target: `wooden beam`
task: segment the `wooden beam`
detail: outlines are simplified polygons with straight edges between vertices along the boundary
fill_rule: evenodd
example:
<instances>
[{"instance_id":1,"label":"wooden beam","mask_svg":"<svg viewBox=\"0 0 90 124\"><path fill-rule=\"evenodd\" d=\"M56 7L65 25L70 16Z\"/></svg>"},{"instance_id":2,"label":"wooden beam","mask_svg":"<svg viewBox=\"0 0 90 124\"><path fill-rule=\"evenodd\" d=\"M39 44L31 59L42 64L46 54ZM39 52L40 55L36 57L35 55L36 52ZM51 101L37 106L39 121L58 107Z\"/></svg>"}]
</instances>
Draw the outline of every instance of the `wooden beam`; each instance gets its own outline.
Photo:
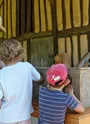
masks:
<instances>
[{"instance_id":1,"label":"wooden beam","mask_svg":"<svg viewBox=\"0 0 90 124\"><path fill-rule=\"evenodd\" d=\"M71 29L67 29L62 31L57 31L57 38L61 38L70 37L74 35L79 35L86 34L90 33L90 26L85 26L83 27L79 27ZM11 37L14 38L20 41L24 41L25 40L39 38L48 37L52 36L52 32L50 31L46 32L34 33L29 32L31 33L26 33L22 35L15 37ZM5 40L6 39L0 38L0 42Z\"/></svg>"},{"instance_id":2,"label":"wooden beam","mask_svg":"<svg viewBox=\"0 0 90 124\"><path fill-rule=\"evenodd\" d=\"M27 43L27 61L30 62L31 62L31 42L28 38Z\"/></svg>"},{"instance_id":3,"label":"wooden beam","mask_svg":"<svg viewBox=\"0 0 90 124\"><path fill-rule=\"evenodd\" d=\"M21 42L25 40L33 39L38 38L51 37L52 36L52 32L50 31L48 32L43 32L37 33L33 33L29 32L31 33L26 33L22 35L15 37L10 37L13 38ZM7 39L1 38L0 39L0 43L4 41L5 40Z\"/></svg>"},{"instance_id":4,"label":"wooden beam","mask_svg":"<svg viewBox=\"0 0 90 124\"><path fill-rule=\"evenodd\" d=\"M78 27L71 29L67 29L62 31L58 31L57 34L58 39L59 38L68 37L75 35L79 35L86 34L90 32L90 26L85 26L83 27Z\"/></svg>"},{"instance_id":5,"label":"wooden beam","mask_svg":"<svg viewBox=\"0 0 90 124\"><path fill-rule=\"evenodd\" d=\"M57 21L56 8L56 0L54 0L54 4L51 4L51 8L52 16L52 27L53 41L53 48L54 54L55 56L58 52L58 45L57 32Z\"/></svg>"},{"instance_id":6,"label":"wooden beam","mask_svg":"<svg viewBox=\"0 0 90 124\"><path fill-rule=\"evenodd\" d=\"M88 52L90 52L90 34L89 32L87 36L88 40Z\"/></svg>"},{"instance_id":7,"label":"wooden beam","mask_svg":"<svg viewBox=\"0 0 90 124\"><path fill-rule=\"evenodd\" d=\"M43 32L37 33L33 33L29 32L31 33L26 33L20 36L14 38L20 41L24 41L25 40L39 38L48 37L52 36L52 32Z\"/></svg>"}]
</instances>

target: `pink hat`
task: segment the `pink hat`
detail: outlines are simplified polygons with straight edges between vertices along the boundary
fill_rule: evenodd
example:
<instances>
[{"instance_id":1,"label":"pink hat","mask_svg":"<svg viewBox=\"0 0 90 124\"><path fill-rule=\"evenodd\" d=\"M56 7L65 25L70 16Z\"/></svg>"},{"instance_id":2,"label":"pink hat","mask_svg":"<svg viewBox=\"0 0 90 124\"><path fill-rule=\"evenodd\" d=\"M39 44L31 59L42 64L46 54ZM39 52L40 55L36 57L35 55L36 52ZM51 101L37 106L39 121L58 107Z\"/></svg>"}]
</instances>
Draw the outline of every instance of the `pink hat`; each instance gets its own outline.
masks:
<instances>
[{"instance_id":1,"label":"pink hat","mask_svg":"<svg viewBox=\"0 0 90 124\"><path fill-rule=\"evenodd\" d=\"M59 85L63 84L67 77L67 69L65 65L66 64L55 64L51 66L46 73L46 75L48 83L55 86L55 85Z\"/></svg>"}]
</instances>

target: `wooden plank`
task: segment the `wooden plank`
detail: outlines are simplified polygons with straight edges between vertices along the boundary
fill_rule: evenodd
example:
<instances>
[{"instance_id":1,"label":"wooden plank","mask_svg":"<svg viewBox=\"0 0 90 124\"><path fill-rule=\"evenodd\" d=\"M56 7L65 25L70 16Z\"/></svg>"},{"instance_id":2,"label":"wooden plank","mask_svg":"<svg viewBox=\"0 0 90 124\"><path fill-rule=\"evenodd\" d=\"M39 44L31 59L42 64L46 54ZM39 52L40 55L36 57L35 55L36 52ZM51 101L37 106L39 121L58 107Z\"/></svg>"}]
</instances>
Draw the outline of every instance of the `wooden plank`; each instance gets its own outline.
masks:
<instances>
[{"instance_id":1,"label":"wooden plank","mask_svg":"<svg viewBox=\"0 0 90 124\"><path fill-rule=\"evenodd\" d=\"M65 37L65 53L67 53L67 42Z\"/></svg>"},{"instance_id":2,"label":"wooden plank","mask_svg":"<svg viewBox=\"0 0 90 124\"><path fill-rule=\"evenodd\" d=\"M12 23L13 25L12 18L12 0L10 0L10 19L11 31L11 37L13 36L13 32ZM13 9L15 9L14 7ZM14 16L16 16L15 14Z\"/></svg>"},{"instance_id":3,"label":"wooden plank","mask_svg":"<svg viewBox=\"0 0 90 124\"><path fill-rule=\"evenodd\" d=\"M73 67L74 66L73 61L73 51L74 47L73 44L72 37L70 37L71 47L71 66Z\"/></svg>"},{"instance_id":4,"label":"wooden plank","mask_svg":"<svg viewBox=\"0 0 90 124\"><path fill-rule=\"evenodd\" d=\"M62 17L63 21L62 19L63 23L63 29L65 29L66 25L66 18L65 5L65 0L62 0L62 14L63 12Z\"/></svg>"},{"instance_id":5,"label":"wooden plank","mask_svg":"<svg viewBox=\"0 0 90 124\"><path fill-rule=\"evenodd\" d=\"M44 6L45 14L45 18L46 30L48 30L48 24L47 15L46 4L46 0L44 0Z\"/></svg>"},{"instance_id":6,"label":"wooden plank","mask_svg":"<svg viewBox=\"0 0 90 124\"><path fill-rule=\"evenodd\" d=\"M52 18L52 27L53 41L53 46L54 54L55 56L58 52L58 46L57 33L57 22L56 9L56 0L54 0L54 4L51 4Z\"/></svg>"},{"instance_id":7,"label":"wooden plank","mask_svg":"<svg viewBox=\"0 0 90 124\"><path fill-rule=\"evenodd\" d=\"M27 43L27 61L30 62L31 62L31 42L28 38Z\"/></svg>"},{"instance_id":8,"label":"wooden plank","mask_svg":"<svg viewBox=\"0 0 90 124\"><path fill-rule=\"evenodd\" d=\"M35 33L38 33L40 31L39 20L40 19L39 16L39 11L38 4L38 0L34 0L34 16L35 28Z\"/></svg>"},{"instance_id":9,"label":"wooden plank","mask_svg":"<svg viewBox=\"0 0 90 124\"><path fill-rule=\"evenodd\" d=\"M71 65L71 42L69 37L66 38L67 47L67 51L69 59L70 67Z\"/></svg>"},{"instance_id":10,"label":"wooden plank","mask_svg":"<svg viewBox=\"0 0 90 124\"><path fill-rule=\"evenodd\" d=\"M0 9L3 5L4 1L2 0L0 0Z\"/></svg>"},{"instance_id":11,"label":"wooden plank","mask_svg":"<svg viewBox=\"0 0 90 124\"><path fill-rule=\"evenodd\" d=\"M80 8L81 20L81 26L83 26L83 0L80 0Z\"/></svg>"},{"instance_id":12,"label":"wooden plank","mask_svg":"<svg viewBox=\"0 0 90 124\"><path fill-rule=\"evenodd\" d=\"M80 40L81 52L81 59L88 51L88 46L87 35L82 35L80 36Z\"/></svg>"},{"instance_id":13,"label":"wooden plank","mask_svg":"<svg viewBox=\"0 0 90 124\"><path fill-rule=\"evenodd\" d=\"M57 35L59 38L66 37L76 35L86 34L90 32L90 26L85 26L81 27L76 27L72 29L67 29L64 31L59 31L58 30Z\"/></svg>"},{"instance_id":14,"label":"wooden plank","mask_svg":"<svg viewBox=\"0 0 90 124\"><path fill-rule=\"evenodd\" d=\"M45 0L40 0L40 8L41 20L41 31L43 32L44 31L45 33L46 29L45 16L44 1Z\"/></svg>"},{"instance_id":15,"label":"wooden plank","mask_svg":"<svg viewBox=\"0 0 90 124\"><path fill-rule=\"evenodd\" d=\"M39 14L39 22L40 32L41 30L41 15L40 4L40 0L38 0L38 8L39 12L38 10Z\"/></svg>"},{"instance_id":16,"label":"wooden plank","mask_svg":"<svg viewBox=\"0 0 90 124\"><path fill-rule=\"evenodd\" d=\"M89 21L89 26L90 24L90 15L89 17L90 13L90 0L89 3L88 11Z\"/></svg>"},{"instance_id":17,"label":"wooden plank","mask_svg":"<svg viewBox=\"0 0 90 124\"><path fill-rule=\"evenodd\" d=\"M78 45L77 47L78 43L77 36L72 36L73 46L74 46L73 49L73 63L74 67L77 67L78 61Z\"/></svg>"},{"instance_id":18,"label":"wooden plank","mask_svg":"<svg viewBox=\"0 0 90 124\"><path fill-rule=\"evenodd\" d=\"M54 0L50 0L48 1L52 4L54 4Z\"/></svg>"},{"instance_id":19,"label":"wooden plank","mask_svg":"<svg viewBox=\"0 0 90 124\"><path fill-rule=\"evenodd\" d=\"M46 7L47 15L47 19L48 31L51 30L52 30L52 20L51 13L51 9L50 2L47 0L46 1Z\"/></svg>"},{"instance_id":20,"label":"wooden plank","mask_svg":"<svg viewBox=\"0 0 90 124\"><path fill-rule=\"evenodd\" d=\"M20 26L21 19L21 15L20 11L21 5L21 0L16 0L16 34L18 37L21 33L21 24Z\"/></svg>"},{"instance_id":21,"label":"wooden plank","mask_svg":"<svg viewBox=\"0 0 90 124\"><path fill-rule=\"evenodd\" d=\"M88 42L88 52L90 52L90 33L87 34Z\"/></svg>"},{"instance_id":22,"label":"wooden plank","mask_svg":"<svg viewBox=\"0 0 90 124\"><path fill-rule=\"evenodd\" d=\"M21 42L23 42L24 54L24 61L27 61L27 40L23 41Z\"/></svg>"},{"instance_id":23,"label":"wooden plank","mask_svg":"<svg viewBox=\"0 0 90 124\"><path fill-rule=\"evenodd\" d=\"M20 31L21 29L21 34L24 34L25 32L25 9L26 11L25 4L25 0L21 0L21 27Z\"/></svg>"},{"instance_id":24,"label":"wooden plank","mask_svg":"<svg viewBox=\"0 0 90 124\"><path fill-rule=\"evenodd\" d=\"M65 38L59 38L58 41L58 53L65 53Z\"/></svg>"},{"instance_id":25,"label":"wooden plank","mask_svg":"<svg viewBox=\"0 0 90 124\"><path fill-rule=\"evenodd\" d=\"M2 26L3 24L3 4L0 9L0 15L2 18ZM0 36L2 39L3 35L3 32L1 30L0 32ZM1 4L3 2L0 0Z\"/></svg>"},{"instance_id":26,"label":"wooden plank","mask_svg":"<svg viewBox=\"0 0 90 124\"><path fill-rule=\"evenodd\" d=\"M66 19L66 27L64 28L68 29L71 28L71 24L70 15L70 0L66 0L65 3L65 7Z\"/></svg>"},{"instance_id":27,"label":"wooden plank","mask_svg":"<svg viewBox=\"0 0 90 124\"><path fill-rule=\"evenodd\" d=\"M32 23L31 16L32 18L31 13L31 8L32 10L31 4L31 0L27 0L25 1L26 3L26 33L31 31L31 21ZM32 4L32 6L33 6L33 5Z\"/></svg>"},{"instance_id":28,"label":"wooden plank","mask_svg":"<svg viewBox=\"0 0 90 124\"><path fill-rule=\"evenodd\" d=\"M80 8L80 0L73 0L73 6L72 4L73 8L73 17L74 27L77 27L81 25L81 21Z\"/></svg>"},{"instance_id":29,"label":"wooden plank","mask_svg":"<svg viewBox=\"0 0 90 124\"><path fill-rule=\"evenodd\" d=\"M73 0L70 0L70 13L71 25L72 29L74 27L73 16Z\"/></svg>"},{"instance_id":30,"label":"wooden plank","mask_svg":"<svg viewBox=\"0 0 90 124\"><path fill-rule=\"evenodd\" d=\"M62 0L56 0L56 5L57 11L56 9L57 15L57 22L59 32L61 30L63 30L63 24L62 15L63 17L62 10Z\"/></svg>"},{"instance_id":31,"label":"wooden plank","mask_svg":"<svg viewBox=\"0 0 90 124\"><path fill-rule=\"evenodd\" d=\"M83 0L83 26L90 24L89 23L89 14L88 10L89 6L89 0Z\"/></svg>"},{"instance_id":32,"label":"wooden plank","mask_svg":"<svg viewBox=\"0 0 90 124\"><path fill-rule=\"evenodd\" d=\"M12 37L16 37L16 0L12 0Z\"/></svg>"},{"instance_id":33,"label":"wooden plank","mask_svg":"<svg viewBox=\"0 0 90 124\"><path fill-rule=\"evenodd\" d=\"M88 118L84 118L80 120L79 119L79 124L86 124L84 123L89 124L90 122L90 116L86 117Z\"/></svg>"},{"instance_id":34,"label":"wooden plank","mask_svg":"<svg viewBox=\"0 0 90 124\"><path fill-rule=\"evenodd\" d=\"M32 4L31 11L31 32L35 32L35 28L34 15L34 0L31 0L31 6Z\"/></svg>"},{"instance_id":35,"label":"wooden plank","mask_svg":"<svg viewBox=\"0 0 90 124\"><path fill-rule=\"evenodd\" d=\"M79 124L79 121L75 119L69 118L66 117L65 124Z\"/></svg>"},{"instance_id":36,"label":"wooden plank","mask_svg":"<svg viewBox=\"0 0 90 124\"><path fill-rule=\"evenodd\" d=\"M8 0L6 0L6 29L7 31L6 36L8 39Z\"/></svg>"},{"instance_id":37,"label":"wooden plank","mask_svg":"<svg viewBox=\"0 0 90 124\"><path fill-rule=\"evenodd\" d=\"M8 30L8 38L11 38L11 20L10 22L11 18L11 12L10 7L11 9L10 4L10 0L8 0L8 5L7 3L8 7L8 27L7 32Z\"/></svg>"},{"instance_id":38,"label":"wooden plank","mask_svg":"<svg viewBox=\"0 0 90 124\"><path fill-rule=\"evenodd\" d=\"M4 1L2 0L2 5L1 3L2 9L2 24L4 27ZM4 32L3 34L3 39L4 37Z\"/></svg>"},{"instance_id":39,"label":"wooden plank","mask_svg":"<svg viewBox=\"0 0 90 124\"><path fill-rule=\"evenodd\" d=\"M6 20L7 22L6 16L7 18L6 13L6 0L4 0L4 26L6 29ZM4 38L6 38L7 37L5 33L4 34Z\"/></svg>"},{"instance_id":40,"label":"wooden plank","mask_svg":"<svg viewBox=\"0 0 90 124\"><path fill-rule=\"evenodd\" d=\"M80 39L80 35L78 35L77 39L78 37L78 59L80 63L81 57L81 52Z\"/></svg>"}]
</instances>

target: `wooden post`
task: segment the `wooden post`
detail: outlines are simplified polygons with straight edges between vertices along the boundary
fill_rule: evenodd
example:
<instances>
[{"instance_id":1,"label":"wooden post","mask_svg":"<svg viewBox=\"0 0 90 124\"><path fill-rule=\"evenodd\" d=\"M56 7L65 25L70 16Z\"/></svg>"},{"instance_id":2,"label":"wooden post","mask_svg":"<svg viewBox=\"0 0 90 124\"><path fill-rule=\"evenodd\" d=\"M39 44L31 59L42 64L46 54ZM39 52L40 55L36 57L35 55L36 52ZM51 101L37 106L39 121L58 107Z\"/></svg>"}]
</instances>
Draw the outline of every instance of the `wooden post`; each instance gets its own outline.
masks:
<instances>
[{"instance_id":1,"label":"wooden post","mask_svg":"<svg viewBox=\"0 0 90 124\"><path fill-rule=\"evenodd\" d=\"M26 12L25 4L25 0L21 0L21 23L20 21L21 25L21 34L24 34L25 32L25 10Z\"/></svg>"},{"instance_id":2,"label":"wooden post","mask_svg":"<svg viewBox=\"0 0 90 124\"><path fill-rule=\"evenodd\" d=\"M21 5L21 1L20 0L16 0L16 34L18 37L21 33L20 34L21 30L20 32L21 25L20 22L21 18L20 9Z\"/></svg>"},{"instance_id":3,"label":"wooden post","mask_svg":"<svg viewBox=\"0 0 90 124\"><path fill-rule=\"evenodd\" d=\"M27 61L30 62L31 62L31 45L30 42L31 44L30 40L27 40Z\"/></svg>"},{"instance_id":4,"label":"wooden post","mask_svg":"<svg viewBox=\"0 0 90 124\"><path fill-rule=\"evenodd\" d=\"M90 52L90 33L88 33L88 52Z\"/></svg>"},{"instance_id":5,"label":"wooden post","mask_svg":"<svg viewBox=\"0 0 90 124\"><path fill-rule=\"evenodd\" d=\"M58 46L57 33L57 22L56 9L56 0L53 0L53 5L51 2L51 6L52 18L52 27L53 41L53 46L54 54L55 56L58 52Z\"/></svg>"}]
</instances>

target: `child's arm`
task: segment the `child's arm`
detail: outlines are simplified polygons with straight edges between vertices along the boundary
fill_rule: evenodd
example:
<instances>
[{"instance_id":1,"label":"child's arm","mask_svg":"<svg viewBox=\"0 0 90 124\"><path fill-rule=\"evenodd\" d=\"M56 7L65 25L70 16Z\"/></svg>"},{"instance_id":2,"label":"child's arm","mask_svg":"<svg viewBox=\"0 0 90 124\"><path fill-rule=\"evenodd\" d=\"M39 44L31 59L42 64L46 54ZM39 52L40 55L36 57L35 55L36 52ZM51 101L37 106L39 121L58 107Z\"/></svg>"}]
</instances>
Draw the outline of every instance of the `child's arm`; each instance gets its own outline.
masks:
<instances>
[{"instance_id":1,"label":"child's arm","mask_svg":"<svg viewBox=\"0 0 90 124\"><path fill-rule=\"evenodd\" d=\"M33 81L34 81L40 84L41 84L42 82L43 84L45 79L43 74L38 72L35 67L34 68L31 64L31 72Z\"/></svg>"},{"instance_id":2,"label":"child's arm","mask_svg":"<svg viewBox=\"0 0 90 124\"><path fill-rule=\"evenodd\" d=\"M34 82L40 83L38 84L43 84L45 80L45 78L43 74L41 73L40 72L40 77L41 75L40 80Z\"/></svg>"},{"instance_id":3,"label":"child's arm","mask_svg":"<svg viewBox=\"0 0 90 124\"><path fill-rule=\"evenodd\" d=\"M73 92L73 88L72 85L69 85L67 89L66 88L66 93L67 93L75 99L78 104L74 109L75 112L79 113L83 113L84 112L84 108L82 104L76 97Z\"/></svg>"},{"instance_id":4,"label":"child's arm","mask_svg":"<svg viewBox=\"0 0 90 124\"><path fill-rule=\"evenodd\" d=\"M83 106L81 102L77 99L75 95L73 93L73 98L78 102L78 106L74 109L75 112L82 113L85 111Z\"/></svg>"}]
</instances>

